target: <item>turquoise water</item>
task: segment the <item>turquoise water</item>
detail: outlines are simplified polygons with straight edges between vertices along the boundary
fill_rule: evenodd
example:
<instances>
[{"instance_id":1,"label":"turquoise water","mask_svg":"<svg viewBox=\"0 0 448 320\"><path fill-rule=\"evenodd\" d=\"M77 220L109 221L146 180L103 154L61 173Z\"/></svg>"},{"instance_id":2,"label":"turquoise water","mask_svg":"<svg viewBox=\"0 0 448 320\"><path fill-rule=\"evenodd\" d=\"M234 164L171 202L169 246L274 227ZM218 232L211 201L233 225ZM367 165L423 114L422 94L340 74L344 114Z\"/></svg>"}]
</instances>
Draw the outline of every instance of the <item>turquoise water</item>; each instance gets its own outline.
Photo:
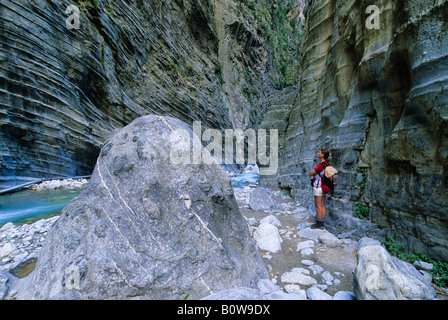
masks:
<instances>
[{"instance_id":1,"label":"turquoise water","mask_svg":"<svg viewBox=\"0 0 448 320\"><path fill-rule=\"evenodd\" d=\"M52 216L59 215L63 208L75 197L79 195L81 189L56 189L52 190L38 190L40 191L27 190L0 195L0 227L9 221L15 224L31 223L40 219L49 218ZM252 174L247 174L243 173L231 178L231 183L234 188L240 188L251 185L256 185L260 175Z\"/></svg>"},{"instance_id":2,"label":"turquoise water","mask_svg":"<svg viewBox=\"0 0 448 320\"><path fill-rule=\"evenodd\" d=\"M0 195L0 226L1 226L8 222L12 222L15 224L31 223L42 218L48 218L60 214L61 210L75 197L79 194L81 189L56 189L52 190L41 190L37 191L27 190Z\"/></svg>"}]
</instances>

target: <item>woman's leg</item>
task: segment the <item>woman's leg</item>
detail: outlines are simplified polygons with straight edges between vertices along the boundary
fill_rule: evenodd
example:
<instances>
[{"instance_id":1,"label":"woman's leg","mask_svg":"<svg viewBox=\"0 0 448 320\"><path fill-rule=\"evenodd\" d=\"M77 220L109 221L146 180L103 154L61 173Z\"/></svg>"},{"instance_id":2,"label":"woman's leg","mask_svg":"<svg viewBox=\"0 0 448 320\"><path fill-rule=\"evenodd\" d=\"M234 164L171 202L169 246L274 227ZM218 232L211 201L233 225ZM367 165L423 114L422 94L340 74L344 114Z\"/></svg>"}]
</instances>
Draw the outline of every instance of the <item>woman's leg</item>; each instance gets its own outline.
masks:
<instances>
[{"instance_id":1,"label":"woman's leg","mask_svg":"<svg viewBox=\"0 0 448 320\"><path fill-rule=\"evenodd\" d=\"M326 215L325 200L325 195L322 196L314 196L315 200L316 210L317 215L315 224L310 227L314 229L317 228L321 229L324 228L324 219Z\"/></svg>"},{"instance_id":2,"label":"woman's leg","mask_svg":"<svg viewBox=\"0 0 448 320\"><path fill-rule=\"evenodd\" d=\"M315 201L317 210L317 218L320 220L324 220L326 215L326 210L325 203L326 197L324 194L323 196L317 197L315 197Z\"/></svg>"},{"instance_id":3,"label":"woman's leg","mask_svg":"<svg viewBox=\"0 0 448 320\"><path fill-rule=\"evenodd\" d=\"M321 197L315 196L314 195L314 199L316 210L316 218L319 218L320 210L320 200L319 198Z\"/></svg>"}]
</instances>

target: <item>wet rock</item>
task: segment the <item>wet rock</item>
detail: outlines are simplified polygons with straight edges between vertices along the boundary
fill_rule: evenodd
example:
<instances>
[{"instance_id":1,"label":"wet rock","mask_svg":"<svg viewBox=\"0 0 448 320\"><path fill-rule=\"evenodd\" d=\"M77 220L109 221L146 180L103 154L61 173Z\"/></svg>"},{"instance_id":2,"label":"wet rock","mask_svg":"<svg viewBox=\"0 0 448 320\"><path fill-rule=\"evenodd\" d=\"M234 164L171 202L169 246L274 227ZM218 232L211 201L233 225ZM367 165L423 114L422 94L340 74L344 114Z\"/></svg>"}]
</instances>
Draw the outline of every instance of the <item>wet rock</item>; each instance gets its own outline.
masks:
<instances>
[{"instance_id":1,"label":"wet rock","mask_svg":"<svg viewBox=\"0 0 448 320\"><path fill-rule=\"evenodd\" d=\"M16 267L21 264L24 266L26 264L23 264L26 260L35 259L41 247L47 233L53 224L58 218L58 216L39 220L31 224L25 224L17 226L12 223L4 224L8 227L1 231L0 238L0 248L4 248L4 253L9 251L8 255L3 256L0 260L0 268L7 271L12 270L17 270ZM10 250L16 248L11 252Z\"/></svg>"}]
</instances>

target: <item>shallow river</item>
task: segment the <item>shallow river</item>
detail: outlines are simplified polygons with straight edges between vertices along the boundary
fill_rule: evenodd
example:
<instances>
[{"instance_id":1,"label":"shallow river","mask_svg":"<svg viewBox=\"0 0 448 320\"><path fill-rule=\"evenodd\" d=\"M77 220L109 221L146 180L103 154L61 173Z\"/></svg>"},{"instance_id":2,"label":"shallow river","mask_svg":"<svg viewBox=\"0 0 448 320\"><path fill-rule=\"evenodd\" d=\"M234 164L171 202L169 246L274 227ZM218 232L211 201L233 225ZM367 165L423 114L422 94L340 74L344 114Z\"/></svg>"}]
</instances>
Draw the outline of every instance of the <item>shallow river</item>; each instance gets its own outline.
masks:
<instances>
[{"instance_id":1,"label":"shallow river","mask_svg":"<svg viewBox=\"0 0 448 320\"><path fill-rule=\"evenodd\" d=\"M42 218L48 218L55 215L58 215L65 206L75 197L79 194L81 189L56 189L54 190L41 190L37 191L27 190L0 195L0 226L1 226L8 222L12 222L15 224L31 223Z\"/></svg>"}]
</instances>

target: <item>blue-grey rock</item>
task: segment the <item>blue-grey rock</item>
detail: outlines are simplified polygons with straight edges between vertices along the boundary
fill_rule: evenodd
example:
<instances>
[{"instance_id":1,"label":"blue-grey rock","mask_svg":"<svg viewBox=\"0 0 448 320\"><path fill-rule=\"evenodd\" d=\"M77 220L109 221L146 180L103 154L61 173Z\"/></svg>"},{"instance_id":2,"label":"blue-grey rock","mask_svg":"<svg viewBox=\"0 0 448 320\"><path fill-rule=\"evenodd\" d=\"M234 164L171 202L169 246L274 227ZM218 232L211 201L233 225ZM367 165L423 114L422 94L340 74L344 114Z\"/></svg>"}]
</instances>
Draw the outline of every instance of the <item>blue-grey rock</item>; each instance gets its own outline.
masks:
<instances>
[{"instance_id":1,"label":"blue-grey rock","mask_svg":"<svg viewBox=\"0 0 448 320\"><path fill-rule=\"evenodd\" d=\"M333 298L332 296L324 292L318 288L313 286L314 287L311 287L306 290L307 296L308 299L313 300L332 300Z\"/></svg>"},{"instance_id":2,"label":"blue-grey rock","mask_svg":"<svg viewBox=\"0 0 448 320\"><path fill-rule=\"evenodd\" d=\"M261 187L258 187L251 193L250 198L249 205L252 210L261 211L279 211L280 207L274 198L272 194L270 189L265 188Z\"/></svg>"},{"instance_id":3,"label":"blue-grey rock","mask_svg":"<svg viewBox=\"0 0 448 320\"><path fill-rule=\"evenodd\" d=\"M347 291L339 291L335 293L333 297L333 300L356 300L356 299L355 295L351 292Z\"/></svg>"},{"instance_id":4,"label":"blue-grey rock","mask_svg":"<svg viewBox=\"0 0 448 320\"><path fill-rule=\"evenodd\" d=\"M9 288L8 284L9 278L4 270L0 270L0 300L4 299L6 296L8 292Z\"/></svg>"},{"instance_id":5,"label":"blue-grey rock","mask_svg":"<svg viewBox=\"0 0 448 320\"><path fill-rule=\"evenodd\" d=\"M231 1L220 2L167 0L162 3L131 0L110 2L100 1L47 1L3 0L1 14L2 24L0 60L3 67L0 71L1 87L0 176L32 177L91 174L102 145L109 135L141 116L149 114L171 115L190 124L197 119L205 126L218 129L236 127L245 129L255 120L251 112L272 88L271 81L265 79L273 70L268 46L252 23L234 10L235 3ZM66 20L75 12L65 13L68 5L76 5L79 10L79 29L67 29ZM240 76L244 72L249 73L251 77ZM250 100L245 93L250 91Z\"/></svg>"},{"instance_id":6,"label":"blue-grey rock","mask_svg":"<svg viewBox=\"0 0 448 320\"><path fill-rule=\"evenodd\" d=\"M278 290L278 291L273 292L265 296L267 300L306 300L306 297L303 295L295 293L286 293L282 290Z\"/></svg>"},{"instance_id":7,"label":"blue-grey rock","mask_svg":"<svg viewBox=\"0 0 448 320\"><path fill-rule=\"evenodd\" d=\"M435 296L435 291L430 282L410 264L393 257L387 252L385 248L379 245L374 245L374 241L367 241L369 239L364 239L365 241L360 241L361 245L357 252L357 266L355 271L354 286L354 291L357 299L362 300L432 300Z\"/></svg>"},{"instance_id":8,"label":"blue-grey rock","mask_svg":"<svg viewBox=\"0 0 448 320\"><path fill-rule=\"evenodd\" d=\"M316 153L320 147L330 149L330 164L339 169L339 184L328 198L326 225L335 228L338 233L352 231L355 238L378 235L382 237L392 234L411 251L421 251L438 260L448 261L448 235L446 224L448 149L448 100L445 93L448 85L448 35L446 29L448 1L433 1L377 2L380 24L378 29L366 28L366 18L361 18L352 12L365 12L368 4L362 1L350 0L338 2L327 0L308 2L305 10L306 22L301 58L301 77L296 91L297 99L293 102L288 115L279 161L278 186L290 190L294 198L314 210L313 193L309 183L308 172L317 165ZM360 200L369 212L368 222L352 217L355 206ZM277 114L266 113L266 124L275 121Z\"/></svg>"},{"instance_id":9,"label":"blue-grey rock","mask_svg":"<svg viewBox=\"0 0 448 320\"><path fill-rule=\"evenodd\" d=\"M271 279L262 279L258 281L257 286L260 291L264 294L272 293L272 292L276 291L281 290L281 288L270 280Z\"/></svg>"}]
</instances>

